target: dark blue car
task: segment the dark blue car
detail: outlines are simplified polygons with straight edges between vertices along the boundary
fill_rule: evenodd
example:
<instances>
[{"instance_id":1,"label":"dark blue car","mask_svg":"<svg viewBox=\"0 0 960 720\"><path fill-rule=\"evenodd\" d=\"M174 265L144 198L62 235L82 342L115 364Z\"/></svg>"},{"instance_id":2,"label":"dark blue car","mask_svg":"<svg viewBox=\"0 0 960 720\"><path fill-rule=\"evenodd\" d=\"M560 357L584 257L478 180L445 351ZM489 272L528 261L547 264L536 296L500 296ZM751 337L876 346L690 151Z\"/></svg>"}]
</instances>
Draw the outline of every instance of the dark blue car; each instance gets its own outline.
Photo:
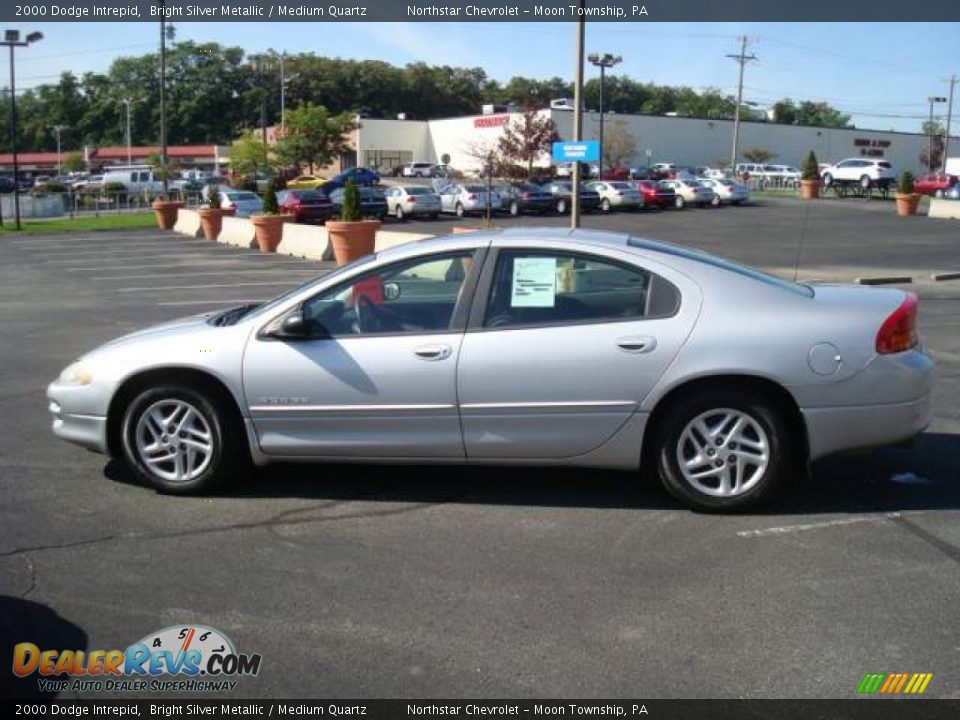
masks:
<instances>
[{"instance_id":1,"label":"dark blue car","mask_svg":"<svg viewBox=\"0 0 960 720\"><path fill-rule=\"evenodd\" d=\"M387 204L383 191L375 188L367 187L357 187L360 198L360 204L362 216L383 219L387 213ZM339 188L329 193L329 198L332 205L332 211L335 218L339 215L343 201L345 188Z\"/></svg>"},{"instance_id":2,"label":"dark blue car","mask_svg":"<svg viewBox=\"0 0 960 720\"><path fill-rule=\"evenodd\" d=\"M359 186L374 186L380 183L380 175L374 171L367 168L359 167L353 167L342 172L332 178L321 185L319 189L329 195L333 190L344 187L347 181L353 179L354 183Z\"/></svg>"}]
</instances>

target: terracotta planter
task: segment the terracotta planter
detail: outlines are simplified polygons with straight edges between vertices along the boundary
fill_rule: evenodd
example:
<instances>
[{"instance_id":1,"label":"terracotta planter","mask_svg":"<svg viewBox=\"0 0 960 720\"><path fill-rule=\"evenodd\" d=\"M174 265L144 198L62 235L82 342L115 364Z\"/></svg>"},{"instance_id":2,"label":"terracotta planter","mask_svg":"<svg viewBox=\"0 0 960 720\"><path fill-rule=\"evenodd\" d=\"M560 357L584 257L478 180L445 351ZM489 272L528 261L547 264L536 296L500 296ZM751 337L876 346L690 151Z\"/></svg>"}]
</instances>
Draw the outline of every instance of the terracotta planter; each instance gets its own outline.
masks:
<instances>
[{"instance_id":1,"label":"terracotta planter","mask_svg":"<svg viewBox=\"0 0 960 720\"><path fill-rule=\"evenodd\" d=\"M204 237L208 240L216 241L222 229L222 223L223 211L219 208L208 208L200 208L198 212Z\"/></svg>"},{"instance_id":2,"label":"terracotta planter","mask_svg":"<svg viewBox=\"0 0 960 720\"><path fill-rule=\"evenodd\" d=\"M819 197L820 184L818 180L801 180L801 197L806 200L815 199Z\"/></svg>"},{"instance_id":3,"label":"terracotta planter","mask_svg":"<svg viewBox=\"0 0 960 720\"><path fill-rule=\"evenodd\" d=\"M920 194L912 193L906 194L896 193L895 197L898 216L910 216L916 214L921 196Z\"/></svg>"},{"instance_id":4,"label":"terracotta planter","mask_svg":"<svg viewBox=\"0 0 960 720\"><path fill-rule=\"evenodd\" d=\"M159 228L165 230L172 230L176 222L179 209L183 207L183 203L179 201L157 200L152 203L152 205Z\"/></svg>"},{"instance_id":5,"label":"terracotta planter","mask_svg":"<svg viewBox=\"0 0 960 720\"><path fill-rule=\"evenodd\" d=\"M288 214L280 215L251 215L250 220L255 229L257 243L261 252L266 253L275 253L282 237L282 227L284 223L292 220L293 216Z\"/></svg>"},{"instance_id":6,"label":"terracotta planter","mask_svg":"<svg viewBox=\"0 0 960 720\"><path fill-rule=\"evenodd\" d=\"M378 220L365 220L353 222L347 222L330 220L325 223L327 229L337 265L344 265L374 252L376 232L380 229L382 223Z\"/></svg>"}]
</instances>

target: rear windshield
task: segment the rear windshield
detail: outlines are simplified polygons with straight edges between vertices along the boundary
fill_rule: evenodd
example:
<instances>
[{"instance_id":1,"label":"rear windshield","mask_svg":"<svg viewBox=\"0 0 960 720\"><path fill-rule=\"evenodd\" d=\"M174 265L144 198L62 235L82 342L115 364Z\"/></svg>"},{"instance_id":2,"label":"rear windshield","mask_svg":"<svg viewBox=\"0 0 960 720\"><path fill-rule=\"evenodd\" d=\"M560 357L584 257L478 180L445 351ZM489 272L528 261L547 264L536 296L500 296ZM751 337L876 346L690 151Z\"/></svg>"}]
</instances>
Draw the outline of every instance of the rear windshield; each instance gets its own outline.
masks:
<instances>
[{"instance_id":1,"label":"rear windshield","mask_svg":"<svg viewBox=\"0 0 960 720\"><path fill-rule=\"evenodd\" d=\"M682 258L696 261L741 275L760 282L810 297L814 297L814 290L808 286L796 283L792 283L725 258L701 251L664 242L653 242L643 238L629 237L628 244L634 247L666 253Z\"/></svg>"},{"instance_id":2,"label":"rear windshield","mask_svg":"<svg viewBox=\"0 0 960 720\"><path fill-rule=\"evenodd\" d=\"M476 185L468 185L470 186L465 186L465 190L472 193L476 193L485 192L486 188L482 186Z\"/></svg>"},{"instance_id":3,"label":"rear windshield","mask_svg":"<svg viewBox=\"0 0 960 720\"><path fill-rule=\"evenodd\" d=\"M610 187L617 189L634 189L631 186L624 182L609 182Z\"/></svg>"},{"instance_id":4,"label":"rear windshield","mask_svg":"<svg viewBox=\"0 0 960 720\"><path fill-rule=\"evenodd\" d=\"M232 200L244 200L246 201L259 199L257 195L251 192L236 192L234 193L226 193L228 198Z\"/></svg>"},{"instance_id":5,"label":"rear windshield","mask_svg":"<svg viewBox=\"0 0 960 720\"><path fill-rule=\"evenodd\" d=\"M877 162L878 166L884 168L888 169L892 167L891 163L887 162Z\"/></svg>"},{"instance_id":6,"label":"rear windshield","mask_svg":"<svg viewBox=\"0 0 960 720\"><path fill-rule=\"evenodd\" d=\"M325 199L322 193L312 190L298 190L291 193L300 200L311 201L321 201Z\"/></svg>"},{"instance_id":7,"label":"rear windshield","mask_svg":"<svg viewBox=\"0 0 960 720\"><path fill-rule=\"evenodd\" d=\"M433 194L428 188L422 187L409 187L405 189L407 194L412 195L422 195Z\"/></svg>"}]
</instances>

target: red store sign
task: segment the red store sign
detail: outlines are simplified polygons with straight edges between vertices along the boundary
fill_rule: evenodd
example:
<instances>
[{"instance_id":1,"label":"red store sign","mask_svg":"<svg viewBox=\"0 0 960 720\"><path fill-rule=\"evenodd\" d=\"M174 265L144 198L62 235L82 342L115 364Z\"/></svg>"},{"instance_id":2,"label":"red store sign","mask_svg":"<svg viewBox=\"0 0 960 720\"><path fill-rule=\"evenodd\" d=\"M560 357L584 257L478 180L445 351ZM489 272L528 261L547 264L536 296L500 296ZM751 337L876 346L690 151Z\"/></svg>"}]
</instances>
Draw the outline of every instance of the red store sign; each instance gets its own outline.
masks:
<instances>
[{"instance_id":1,"label":"red store sign","mask_svg":"<svg viewBox=\"0 0 960 720\"><path fill-rule=\"evenodd\" d=\"M510 119L509 115L502 115L500 116L489 116L479 117L474 119L474 128L486 128L503 126L508 124Z\"/></svg>"}]
</instances>

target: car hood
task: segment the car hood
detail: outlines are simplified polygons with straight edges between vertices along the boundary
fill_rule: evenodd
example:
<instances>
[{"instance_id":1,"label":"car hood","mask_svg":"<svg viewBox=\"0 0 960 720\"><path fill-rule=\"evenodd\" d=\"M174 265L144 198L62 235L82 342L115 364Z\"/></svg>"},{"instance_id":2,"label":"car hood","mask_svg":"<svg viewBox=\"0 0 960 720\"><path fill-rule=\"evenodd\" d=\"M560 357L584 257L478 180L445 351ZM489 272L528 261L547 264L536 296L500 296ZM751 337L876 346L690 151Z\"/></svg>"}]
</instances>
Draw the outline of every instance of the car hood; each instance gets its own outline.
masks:
<instances>
[{"instance_id":1,"label":"car hood","mask_svg":"<svg viewBox=\"0 0 960 720\"><path fill-rule=\"evenodd\" d=\"M114 349L126 345L146 340L159 340L164 341L199 332L207 332L215 329L206 321L217 312L212 311L204 313L188 316L165 322L126 334L105 343L89 354L93 354L103 349Z\"/></svg>"}]
</instances>

